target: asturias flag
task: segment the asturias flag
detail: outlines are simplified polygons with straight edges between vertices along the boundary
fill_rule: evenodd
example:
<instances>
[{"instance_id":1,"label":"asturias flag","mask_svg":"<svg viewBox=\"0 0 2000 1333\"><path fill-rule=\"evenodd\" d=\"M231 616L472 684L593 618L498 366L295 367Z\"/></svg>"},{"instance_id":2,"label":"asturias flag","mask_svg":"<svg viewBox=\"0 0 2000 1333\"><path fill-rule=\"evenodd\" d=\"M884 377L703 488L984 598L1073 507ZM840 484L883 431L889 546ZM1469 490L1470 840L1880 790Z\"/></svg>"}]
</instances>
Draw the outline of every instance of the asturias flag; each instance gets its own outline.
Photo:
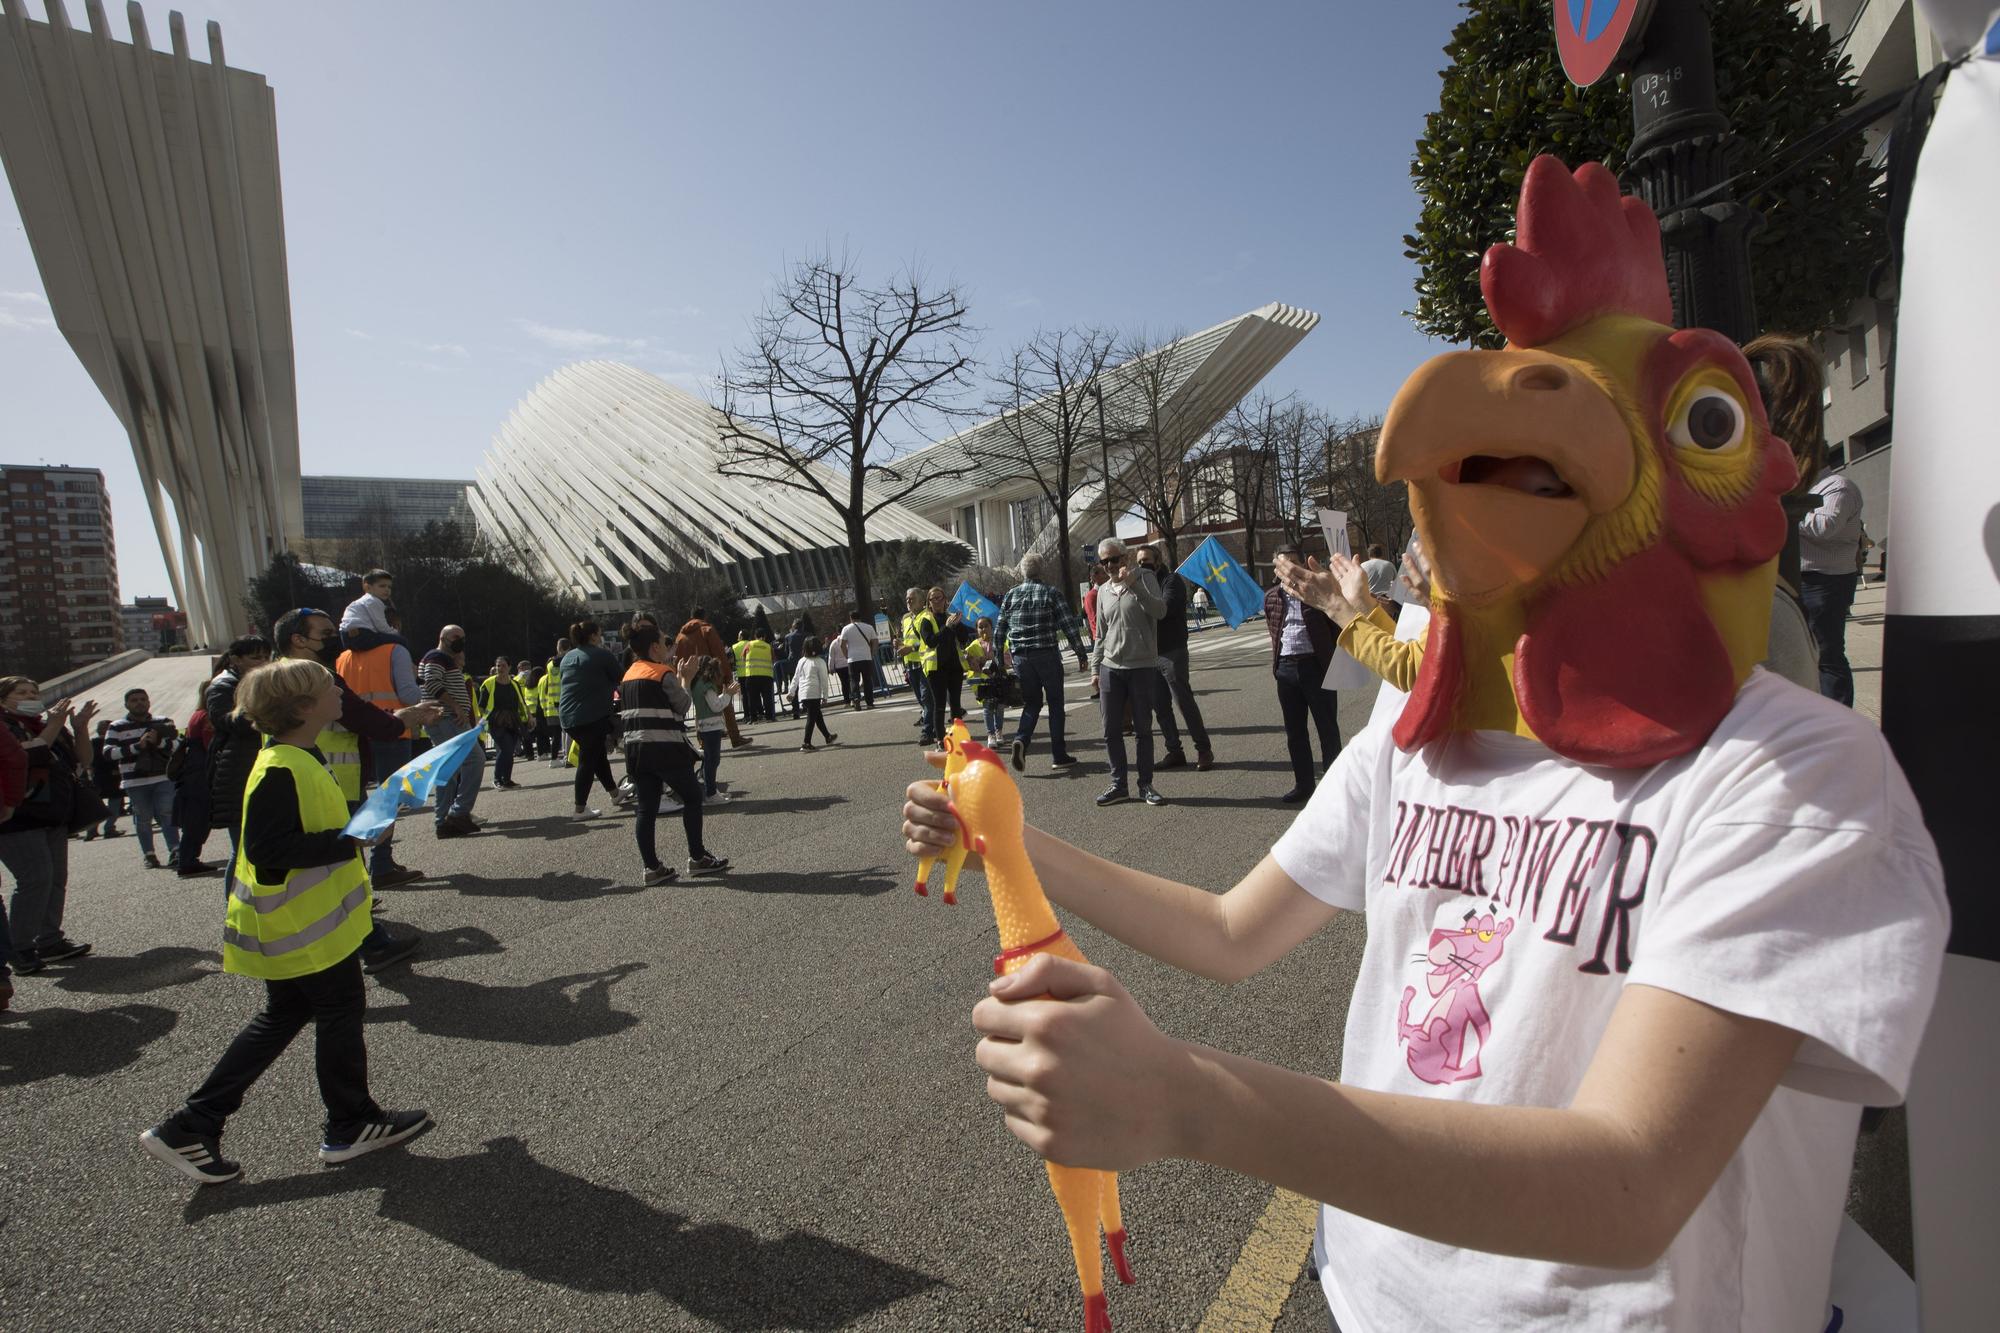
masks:
<instances>
[{"instance_id":1,"label":"asturias flag","mask_svg":"<svg viewBox=\"0 0 2000 1333\"><path fill-rule=\"evenodd\" d=\"M399 810L419 808L430 802L436 787L451 780L486 730L485 721L426 751L398 769L372 792L343 829L346 834L357 839L366 840L392 824Z\"/></svg>"},{"instance_id":2,"label":"asturias flag","mask_svg":"<svg viewBox=\"0 0 2000 1333\"><path fill-rule=\"evenodd\" d=\"M994 618L997 622L998 611L996 606L965 581L962 581L950 605L951 609L958 612L966 625L975 625L980 617Z\"/></svg>"},{"instance_id":3,"label":"asturias flag","mask_svg":"<svg viewBox=\"0 0 2000 1333\"><path fill-rule=\"evenodd\" d=\"M1203 541L1179 568L1178 573L1206 591L1216 610L1233 629L1262 610L1265 595L1254 579L1227 551L1214 536Z\"/></svg>"}]
</instances>

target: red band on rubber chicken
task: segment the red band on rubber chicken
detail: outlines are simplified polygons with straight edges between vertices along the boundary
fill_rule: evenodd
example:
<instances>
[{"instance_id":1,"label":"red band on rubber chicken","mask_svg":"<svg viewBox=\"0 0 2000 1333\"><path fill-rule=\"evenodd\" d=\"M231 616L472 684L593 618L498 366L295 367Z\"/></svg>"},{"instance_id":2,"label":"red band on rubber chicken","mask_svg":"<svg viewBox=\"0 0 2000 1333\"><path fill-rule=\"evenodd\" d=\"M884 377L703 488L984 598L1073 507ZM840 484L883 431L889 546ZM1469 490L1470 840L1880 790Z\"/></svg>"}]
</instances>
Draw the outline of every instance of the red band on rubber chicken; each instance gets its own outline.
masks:
<instances>
[{"instance_id":1,"label":"red band on rubber chicken","mask_svg":"<svg viewBox=\"0 0 2000 1333\"><path fill-rule=\"evenodd\" d=\"M1433 617L1418 678L1393 734L1407 751L1457 730L1501 730L1532 737L1573 761L1617 767L1645 767L1694 749L1710 734L1765 651L1777 556L1787 531L1780 498L1797 476L1788 446L1772 434L1748 364L1732 341L1710 330L1674 330L1657 220L1642 200L1621 196L1613 174L1595 162L1571 172L1547 155L1530 164L1519 200L1516 243L1492 246L1482 264L1482 292L1506 348L1448 353L1423 364L1403 385L1386 416L1375 463L1379 479L1408 481L1412 516L1433 565Z\"/></svg>"}]
</instances>

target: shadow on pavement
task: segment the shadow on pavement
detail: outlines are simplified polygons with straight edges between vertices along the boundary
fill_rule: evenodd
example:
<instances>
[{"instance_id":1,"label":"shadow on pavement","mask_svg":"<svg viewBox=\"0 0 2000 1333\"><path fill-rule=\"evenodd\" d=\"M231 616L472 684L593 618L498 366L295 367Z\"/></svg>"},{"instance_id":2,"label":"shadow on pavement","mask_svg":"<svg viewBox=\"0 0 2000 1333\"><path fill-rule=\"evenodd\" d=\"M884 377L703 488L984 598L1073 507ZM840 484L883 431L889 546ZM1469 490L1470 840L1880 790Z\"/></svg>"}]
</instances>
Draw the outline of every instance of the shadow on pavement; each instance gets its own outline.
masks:
<instances>
[{"instance_id":1,"label":"shadow on pavement","mask_svg":"<svg viewBox=\"0 0 2000 1333\"><path fill-rule=\"evenodd\" d=\"M511 839L532 838L541 841L554 841L583 835L599 821L582 821L565 814L518 820L490 821L484 824L479 836L498 836Z\"/></svg>"},{"instance_id":2,"label":"shadow on pavement","mask_svg":"<svg viewBox=\"0 0 2000 1333\"><path fill-rule=\"evenodd\" d=\"M1168 804L1190 807L1290 809L1302 808L1302 803L1298 806L1287 806L1274 795L1239 797L1219 797L1185 796L1166 792Z\"/></svg>"},{"instance_id":3,"label":"shadow on pavement","mask_svg":"<svg viewBox=\"0 0 2000 1333\"><path fill-rule=\"evenodd\" d=\"M481 1151L444 1159L393 1151L363 1159L348 1168L204 1189L187 1204L183 1217L193 1226L225 1213L373 1190L380 1191L379 1216L419 1229L494 1266L538 1282L581 1292L655 1294L692 1315L740 1333L778 1329L831 1330L941 1283L939 1279L800 1229L770 1240L727 1223L698 1223L633 1196L535 1161L518 1137L489 1139Z\"/></svg>"},{"instance_id":4,"label":"shadow on pavement","mask_svg":"<svg viewBox=\"0 0 2000 1333\"><path fill-rule=\"evenodd\" d=\"M448 886L461 895L472 897L529 898L552 903L574 903L603 897L636 894L646 891L641 883L620 883L607 879L570 873L550 873L537 878L513 878L499 879L470 876L455 876Z\"/></svg>"},{"instance_id":5,"label":"shadow on pavement","mask_svg":"<svg viewBox=\"0 0 2000 1333\"><path fill-rule=\"evenodd\" d=\"M846 797L835 795L814 795L780 798L756 798L734 799L718 807L713 807L705 811L706 817L719 817L730 811L751 811L766 810L796 812L815 812L827 810L836 805L848 803ZM662 820L677 819L677 813L660 815Z\"/></svg>"},{"instance_id":6,"label":"shadow on pavement","mask_svg":"<svg viewBox=\"0 0 2000 1333\"><path fill-rule=\"evenodd\" d=\"M635 961L602 970L556 977L524 985L512 986L425 975L404 968L376 975L379 989L395 993L406 1002L400 1005L377 1004L372 997L366 1015L370 1023L405 1022L420 1032L443 1037L525 1045L560 1046L616 1034L637 1024L637 1015L610 1007L610 985L647 966Z\"/></svg>"},{"instance_id":7,"label":"shadow on pavement","mask_svg":"<svg viewBox=\"0 0 2000 1333\"><path fill-rule=\"evenodd\" d=\"M491 933L476 927L465 926L422 933L422 951L412 958L412 963L434 963L462 957L492 955L505 952L505 947Z\"/></svg>"},{"instance_id":8,"label":"shadow on pavement","mask_svg":"<svg viewBox=\"0 0 2000 1333\"><path fill-rule=\"evenodd\" d=\"M175 1028L179 1016L173 1009L147 1004L129 1004L99 1009L36 1008L9 1011L0 1025L6 1034L0 1042L0 1086L13 1086L59 1076L94 1078L136 1063L144 1047Z\"/></svg>"},{"instance_id":9,"label":"shadow on pavement","mask_svg":"<svg viewBox=\"0 0 2000 1333\"><path fill-rule=\"evenodd\" d=\"M130 956L91 955L52 983L59 989L71 992L117 995L133 995L191 983L220 972L220 953L183 946L157 946Z\"/></svg>"},{"instance_id":10,"label":"shadow on pavement","mask_svg":"<svg viewBox=\"0 0 2000 1333\"><path fill-rule=\"evenodd\" d=\"M898 888L903 882L880 866L864 869L790 873L786 872L732 873L713 878L685 879L674 887L708 885L748 893L793 894L804 896L874 896Z\"/></svg>"}]
</instances>

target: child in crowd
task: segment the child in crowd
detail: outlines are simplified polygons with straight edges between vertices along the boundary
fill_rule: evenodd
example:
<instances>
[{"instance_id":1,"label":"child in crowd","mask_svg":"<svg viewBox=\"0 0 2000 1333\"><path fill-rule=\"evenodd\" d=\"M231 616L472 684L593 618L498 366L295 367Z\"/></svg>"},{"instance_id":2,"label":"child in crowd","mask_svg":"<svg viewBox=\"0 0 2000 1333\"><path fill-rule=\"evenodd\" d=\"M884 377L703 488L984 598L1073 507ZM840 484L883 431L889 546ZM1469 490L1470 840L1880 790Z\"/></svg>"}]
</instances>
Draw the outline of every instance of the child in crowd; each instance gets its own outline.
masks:
<instances>
[{"instance_id":1,"label":"child in crowd","mask_svg":"<svg viewBox=\"0 0 2000 1333\"><path fill-rule=\"evenodd\" d=\"M389 644L399 645L407 650L409 646L390 620L394 582L393 575L383 569L374 569L363 576L363 595L348 604L341 616L339 629L343 646L358 652L365 652Z\"/></svg>"},{"instance_id":2,"label":"child in crowd","mask_svg":"<svg viewBox=\"0 0 2000 1333\"><path fill-rule=\"evenodd\" d=\"M806 723L801 751L810 752L816 749L811 740L816 726L828 744L835 742L838 737L828 730L823 715L824 702L829 692L830 684L827 664L822 655L823 647L819 637L808 637L802 645L802 655L794 673L788 693L805 709Z\"/></svg>"},{"instance_id":3,"label":"child in crowd","mask_svg":"<svg viewBox=\"0 0 2000 1333\"><path fill-rule=\"evenodd\" d=\"M692 697L702 757L703 799L709 803L722 803L728 799L727 794L718 790L716 779L724 735L724 715L729 707L728 696L737 690L736 683L724 685L720 661L702 654L691 659L689 691Z\"/></svg>"},{"instance_id":4,"label":"child in crowd","mask_svg":"<svg viewBox=\"0 0 2000 1333\"><path fill-rule=\"evenodd\" d=\"M359 948L370 931L372 895L360 848L366 844L344 834L350 810L315 743L320 733L340 717L343 697L335 676L316 662L286 659L243 676L234 693L235 709L269 739L249 773L223 941L223 971L259 978L265 985L265 1007L232 1042L205 1081L176 1112L140 1136L145 1151L201 1185L235 1180L241 1167L221 1156L219 1138L249 1089L308 1023L314 1025L319 1088L327 1113L319 1156L327 1163L341 1163L412 1138L433 1123L426 1110L384 1112L368 1087L364 987Z\"/></svg>"},{"instance_id":5,"label":"child in crowd","mask_svg":"<svg viewBox=\"0 0 2000 1333\"><path fill-rule=\"evenodd\" d=\"M967 682L974 686L974 696L983 705L987 746L999 748L1005 724L1006 677L1010 666L1009 656L1004 647L994 641L994 621L989 617L979 617L976 625L978 637L964 649Z\"/></svg>"}]
</instances>

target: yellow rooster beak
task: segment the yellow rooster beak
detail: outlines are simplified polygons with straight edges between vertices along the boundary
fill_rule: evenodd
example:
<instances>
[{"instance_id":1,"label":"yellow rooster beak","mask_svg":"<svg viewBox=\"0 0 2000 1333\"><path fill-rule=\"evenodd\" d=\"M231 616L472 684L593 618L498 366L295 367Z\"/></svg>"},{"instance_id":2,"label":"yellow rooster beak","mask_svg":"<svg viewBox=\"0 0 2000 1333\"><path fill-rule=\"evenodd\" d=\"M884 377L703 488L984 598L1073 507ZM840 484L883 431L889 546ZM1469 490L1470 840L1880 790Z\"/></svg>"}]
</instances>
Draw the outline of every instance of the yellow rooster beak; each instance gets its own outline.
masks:
<instances>
[{"instance_id":1,"label":"yellow rooster beak","mask_svg":"<svg viewBox=\"0 0 2000 1333\"><path fill-rule=\"evenodd\" d=\"M1411 509L1441 590L1452 599L1473 606L1507 597L1551 572L1574 545L1592 516L1616 510L1633 488L1635 468L1631 431L1613 400L1574 360L1543 350L1510 348L1502 351L1462 351L1437 356L1410 375L1389 408L1378 443L1376 470L1379 480L1409 482Z\"/></svg>"}]
</instances>

